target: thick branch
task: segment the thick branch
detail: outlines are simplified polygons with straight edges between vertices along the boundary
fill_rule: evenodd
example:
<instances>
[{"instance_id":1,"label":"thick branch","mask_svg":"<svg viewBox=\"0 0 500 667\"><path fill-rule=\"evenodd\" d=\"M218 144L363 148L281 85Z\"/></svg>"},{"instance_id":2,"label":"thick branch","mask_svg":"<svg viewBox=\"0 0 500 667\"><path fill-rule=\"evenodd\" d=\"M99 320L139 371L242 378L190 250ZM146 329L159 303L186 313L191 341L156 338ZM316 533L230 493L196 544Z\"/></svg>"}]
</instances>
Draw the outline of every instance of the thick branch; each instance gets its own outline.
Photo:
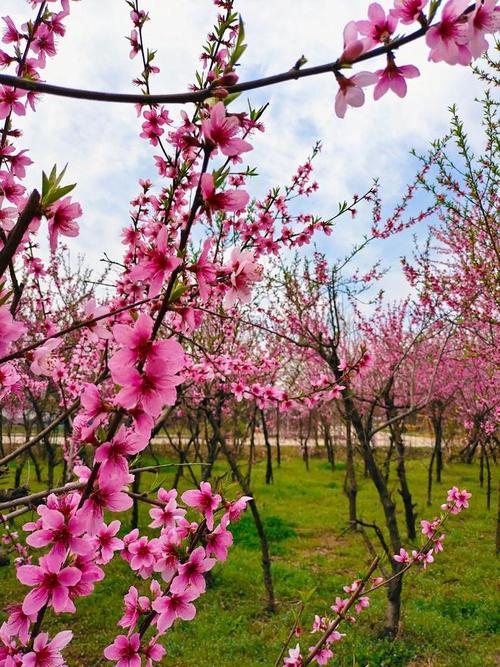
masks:
<instances>
[{"instance_id":1,"label":"thick branch","mask_svg":"<svg viewBox=\"0 0 500 667\"><path fill-rule=\"evenodd\" d=\"M0 255L0 278L4 274L13 258L16 251L20 244L25 233L33 219L40 213L40 196L37 190L33 190L25 207L19 217L17 222L9 234Z\"/></svg>"}]
</instances>

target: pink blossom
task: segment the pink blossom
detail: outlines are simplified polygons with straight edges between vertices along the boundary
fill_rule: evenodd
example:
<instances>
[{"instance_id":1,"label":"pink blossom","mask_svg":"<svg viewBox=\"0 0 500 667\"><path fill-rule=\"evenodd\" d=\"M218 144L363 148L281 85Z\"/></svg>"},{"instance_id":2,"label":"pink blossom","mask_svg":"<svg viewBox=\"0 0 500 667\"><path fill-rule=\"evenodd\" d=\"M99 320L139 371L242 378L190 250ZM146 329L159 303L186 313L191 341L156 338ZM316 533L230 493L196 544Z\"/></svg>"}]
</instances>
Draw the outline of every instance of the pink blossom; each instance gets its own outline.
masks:
<instances>
[{"instance_id":1,"label":"pink blossom","mask_svg":"<svg viewBox=\"0 0 500 667\"><path fill-rule=\"evenodd\" d=\"M24 178L26 175L26 171L25 167L30 165L34 162L31 159L24 155L28 150L22 150L17 154L9 156L11 171L16 177L20 178Z\"/></svg>"},{"instance_id":2,"label":"pink blossom","mask_svg":"<svg viewBox=\"0 0 500 667\"><path fill-rule=\"evenodd\" d=\"M284 667L302 667L303 661L300 650L300 646L298 643L295 648L289 649L289 656L285 658L284 663Z\"/></svg>"},{"instance_id":3,"label":"pink blossom","mask_svg":"<svg viewBox=\"0 0 500 667\"><path fill-rule=\"evenodd\" d=\"M82 432L83 439L86 440L89 434L93 434L98 427L107 419L108 413L108 408L102 399L100 392L96 385L89 383L83 383L83 391L80 397L80 401L84 411L79 416L83 418L85 425L82 429L85 433Z\"/></svg>"},{"instance_id":4,"label":"pink blossom","mask_svg":"<svg viewBox=\"0 0 500 667\"><path fill-rule=\"evenodd\" d=\"M21 603L7 607L8 617L6 623L5 621L4 629L7 633L10 636L14 635L19 637L20 641L25 644L28 642L30 631L30 624L36 621L36 614L32 614L28 615L23 612Z\"/></svg>"},{"instance_id":5,"label":"pink blossom","mask_svg":"<svg viewBox=\"0 0 500 667\"><path fill-rule=\"evenodd\" d=\"M51 555L40 557L40 566L28 565L20 566L17 570L17 577L20 582L33 588L24 599L22 607L23 612L28 615L38 612L44 605L49 604L57 614L65 611L74 611L74 607L69 598L68 588L79 582L81 575L80 570L74 567L61 568L62 560Z\"/></svg>"},{"instance_id":6,"label":"pink blossom","mask_svg":"<svg viewBox=\"0 0 500 667\"><path fill-rule=\"evenodd\" d=\"M198 546L191 554L188 561L178 566L178 575L171 581L170 590L173 593L181 593L189 586L200 595L205 591L206 586L204 574L213 568L217 561L213 558L207 558L204 547Z\"/></svg>"},{"instance_id":7,"label":"pink blossom","mask_svg":"<svg viewBox=\"0 0 500 667\"><path fill-rule=\"evenodd\" d=\"M394 555L393 558L396 561L402 563L409 563L411 559L409 555L405 549L401 548L399 554L400 555Z\"/></svg>"},{"instance_id":8,"label":"pink blossom","mask_svg":"<svg viewBox=\"0 0 500 667\"><path fill-rule=\"evenodd\" d=\"M441 22L431 27L426 34L426 43L430 47L429 60L436 62L444 61L451 65L459 64L466 65L470 63L472 56L467 44L469 40L467 18L463 13L469 4L467 0L448 0L441 13Z\"/></svg>"},{"instance_id":9,"label":"pink blossom","mask_svg":"<svg viewBox=\"0 0 500 667\"><path fill-rule=\"evenodd\" d=\"M139 655L140 645L141 641L139 633L135 633L130 636L120 635L116 637L113 643L104 649L104 656L109 660L117 660L115 667L141 667L141 659Z\"/></svg>"},{"instance_id":10,"label":"pink blossom","mask_svg":"<svg viewBox=\"0 0 500 667\"><path fill-rule=\"evenodd\" d=\"M158 631L162 633L167 629L171 627L174 621L178 618L189 621L195 617L196 613L196 609L192 602L193 600L197 599L198 595L196 591L192 589L187 589L185 591L167 596L162 596L153 601L152 606L154 610L158 613L157 625Z\"/></svg>"},{"instance_id":11,"label":"pink blossom","mask_svg":"<svg viewBox=\"0 0 500 667\"><path fill-rule=\"evenodd\" d=\"M209 119L202 121L202 130L204 135L207 140L219 148L224 155L231 157L239 155L244 152L252 150L252 146L247 142L242 139L235 136L240 131L240 124L236 116L227 116L225 106L223 102L219 102L212 107Z\"/></svg>"},{"instance_id":12,"label":"pink blossom","mask_svg":"<svg viewBox=\"0 0 500 667\"><path fill-rule=\"evenodd\" d=\"M51 545L49 554L56 558L64 560L67 550L70 549L73 553L83 555L89 552L92 546L87 539L81 537L85 530L85 528L80 518L74 515L67 517L61 512L54 509L50 509L44 505L40 505L37 510L41 518L41 527L33 532L26 538L26 542L31 546L38 548Z\"/></svg>"},{"instance_id":13,"label":"pink blossom","mask_svg":"<svg viewBox=\"0 0 500 667\"><path fill-rule=\"evenodd\" d=\"M130 54L129 52L129 57L132 59L139 53L140 49L140 44L137 30L133 29L131 32L131 35L129 39L131 47Z\"/></svg>"},{"instance_id":14,"label":"pink blossom","mask_svg":"<svg viewBox=\"0 0 500 667\"><path fill-rule=\"evenodd\" d=\"M399 20L404 24L410 24L418 20L421 15L424 8L427 4L429 0L394 0L394 9L390 9L390 15Z\"/></svg>"},{"instance_id":15,"label":"pink blossom","mask_svg":"<svg viewBox=\"0 0 500 667\"><path fill-rule=\"evenodd\" d=\"M488 49L489 45L485 38L485 34L497 32L500 28L500 7L497 6L497 0L485 0L482 2L477 2L475 7L468 19L468 41L467 45L471 52L473 58L479 58Z\"/></svg>"},{"instance_id":16,"label":"pink blossom","mask_svg":"<svg viewBox=\"0 0 500 667\"><path fill-rule=\"evenodd\" d=\"M249 501L253 498L249 496L242 496L242 497L232 502L227 509L226 516L230 522L234 522L239 520Z\"/></svg>"},{"instance_id":17,"label":"pink blossom","mask_svg":"<svg viewBox=\"0 0 500 667\"><path fill-rule=\"evenodd\" d=\"M2 18L6 25L2 39L3 43L7 44L20 41L21 34L17 30L13 21L8 15Z\"/></svg>"},{"instance_id":18,"label":"pink blossom","mask_svg":"<svg viewBox=\"0 0 500 667\"><path fill-rule=\"evenodd\" d=\"M198 282L200 297L205 303L209 297L208 284L214 284L216 278L217 272L215 265L208 260L208 256L212 243L212 239L210 237L204 241L202 251L196 263L190 268L195 274Z\"/></svg>"},{"instance_id":19,"label":"pink blossom","mask_svg":"<svg viewBox=\"0 0 500 667\"><path fill-rule=\"evenodd\" d=\"M340 614L343 613L346 608L349 601L348 599L343 599L338 596L336 596L335 602L332 606L331 604L331 608L336 614Z\"/></svg>"},{"instance_id":20,"label":"pink blossom","mask_svg":"<svg viewBox=\"0 0 500 667\"><path fill-rule=\"evenodd\" d=\"M71 640L74 634L70 631L62 631L55 635L50 642L48 634L43 632L38 634L35 638L33 644L33 650L27 653L24 657L22 663L22 667L65 667L65 661L60 652Z\"/></svg>"},{"instance_id":21,"label":"pink blossom","mask_svg":"<svg viewBox=\"0 0 500 667\"><path fill-rule=\"evenodd\" d=\"M200 490L190 490L183 493L182 498L183 502L190 507L194 508L204 515L209 530L213 530L214 524L213 512L217 509L222 497L218 494L213 494L210 483L208 482L201 482L200 486Z\"/></svg>"},{"instance_id":22,"label":"pink blossom","mask_svg":"<svg viewBox=\"0 0 500 667\"><path fill-rule=\"evenodd\" d=\"M34 350L33 355L33 361L31 364L31 371L36 375L43 375L50 376L52 372L50 355L63 343L62 339L53 339L55 338L49 340L43 345Z\"/></svg>"},{"instance_id":23,"label":"pink blossom","mask_svg":"<svg viewBox=\"0 0 500 667\"><path fill-rule=\"evenodd\" d=\"M440 519L435 519L434 521L430 522L426 520L421 521L422 532L428 539L433 538L434 534L441 523Z\"/></svg>"},{"instance_id":24,"label":"pink blossom","mask_svg":"<svg viewBox=\"0 0 500 667\"><path fill-rule=\"evenodd\" d=\"M114 520L108 525L102 524L96 535L96 538L100 552L99 557L94 561L98 564L105 564L111 561L115 551L122 550L124 546L123 541L115 536L120 528L120 521Z\"/></svg>"},{"instance_id":25,"label":"pink blossom","mask_svg":"<svg viewBox=\"0 0 500 667\"><path fill-rule=\"evenodd\" d=\"M357 28L360 34L365 36L364 44L366 49L370 49L380 43L387 43L397 27L398 19L390 14L386 17L385 11L380 4L375 2L370 4L368 10L368 20L356 21Z\"/></svg>"},{"instance_id":26,"label":"pink blossom","mask_svg":"<svg viewBox=\"0 0 500 667\"><path fill-rule=\"evenodd\" d=\"M228 309L232 307L237 300L244 304L249 302L251 298L251 290L254 283L262 280L262 268L255 260L251 251L241 251L237 248L233 248L231 253L229 266L224 268L230 277L230 286L224 298L223 304L224 308Z\"/></svg>"},{"instance_id":27,"label":"pink blossom","mask_svg":"<svg viewBox=\"0 0 500 667\"><path fill-rule=\"evenodd\" d=\"M169 582L176 573L179 565L179 559L178 546L180 541L177 537L177 531L170 530L166 533L163 533L158 540L158 546L156 554L156 561L154 565L154 571L159 572L163 580Z\"/></svg>"},{"instance_id":28,"label":"pink blossom","mask_svg":"<svg viewBox=\"0 0 500 667\"><path fill-rule=\"evenodd\" d=\"M368 608L370 603L368 597L366 596L363 596L359 597L355 605L355 609L358 614L364 609Z\"/></svg>"},{"instance_id":29,"label":"pink blossom","mask_svg":"<svg viewBox=\"0 0 500 667\"><path fill-rule=\"evenodd\" d=\"M56 53L54 37L54 33L48 26L41 24L36 32L35 37L31 45L32 50L38 54L38 66L44 68L46 63L46 56L53 57Z\"/></svg>"},{"instance_id":30,"label":"pink blossom","mask_svg":"<svg viewBox=\"0 0 500 667\"><path fill-rule=\"evenodd\" d=\"M175 256L175 248L168 245L168 240L166 228L162 227L156 237L154 247L148 251L145 259L142 259L140 263L133 267L129 274L131 279L136 280L148 280L149 284L149 297L153 297L158 295L164 282L181 263L181 260Z\"/></svg>"},{"instance_id":31,"label":"pink blossom","mask_svg":"<svg viewBox=\"0 0 500 667\"><path fill-rule=\"evenodd\" d=\"M147 138L153 146L157 146L159 137L164 133L163 125L168 124L172 122L166 109L162 109L159 113L154 107L152 109L145 111L143 115L145 120L142 124L142 131L140 135L141 138Z\"/></svg>"},{"instance_id":32,"label":"pink blossom","mask_svg":"<svg viewBox=\"0 0 500 667\"><path fill-rule=\"evenodd\" d=\"M0 86L0 120L6 119L9 114L13 113L24 116L26 112L24 104L19 101L23 96L24 98L27 92L7 86Z\"/></svg>"},{"instance_id":33,"label":"pink blossom","mask_svg":"<svg viewBox=\"0 0 500 667\"><path fill-rule=\"evenodd\" d=\"M97 343L99 339L109 340L112 336L110 331L104 326L103 321L105 320L100 320L97 322L87 325L87 334L90 341ZM84 310L86 319L93 319L105 314L108 309L104 306L97 306L95 299L91 298L86 302Z\"/></svg>"},{"instance_id":34,"label":"pink blossom","mask_svg":"<svg viewBox=\"0 0 500 667\"><path fill-rule=\"evenodd\" d=\"M166 655L166 649L162 645L157 642L157 638L153 637L144 648L144 654L146 658L146 663L145 667L153 667L152 663L159 661Z\"/></svg>"},{"instance_id":35,"label":"pink blossom","mask_svg":"<svg viewBox=\"0 0 500 667\"><path fill-rule=\"evenodd\" d=\"M226 529L229 522L228 516L226 513L222 518L220 523L213 532L209 533L206 537L206 551L207 555L214 555L217 560L222 561L226 560L229 548L233 542L233 536L231 532Z\"/></svg>"},{"instance_id":36,"label":"pink blossom","mask_svg":"<svg viewBox=\"0 0 500 667\"><path fill-rule=\"evenodd\" d=\"M360 56L365 51L365 44L358 37L358 32L357 23L354 21L350 21L345 27L343 32L344 46L343 52L339 60L342 62L351 62Z\"/></svg>"},{"instance_id":37,"label":"pink blossom","mask_svg":"<svg viewBox=\"0 0 500 667\"><path fill-rule=\"evenodd\" d=\"M127 457L143 450L147 444L143 436L121 426L117 433L110 442L106 442L99 446L95 452L94 461L102 464L99 473L99 477L106 480L111 480L118 486L127 482L128 474L128 464Z\"/></svg>"},{"instance_id":38,"label":"pink blossom","mask_svg":"<svg viewBox=\"0 0 500 667\"><path fill-rule=\"evenodd\" d=\"M461 509L469 507L468 499L473 495L465 490L459 490L458 487L454 486L448 492L447 500L455 503L456 507L461 510Z\"/></svg>"},{"instance_id":39,"label":"pink blossom","mask_svg":"<svg viewBox=\"0 0 500 667\"><path fill-rule=\"evenodd\" d=\"M152 528L170 528L174 527L178 519L186 514L186 510L178 507L175 499L171 498L163 508L157 507L153 507L149 512L150 516L153 520L148 526Z\"/></svg>"},{"instance_id":40,"label":"pink blossom","mask_svg":"<svg viewBox=\"0 0 500 667\"><path fill-rule=\"evenodd\" d=\"M374 89L374 99L378 101L388 90L392 90L397 95L402 98L406 95L407 89L407 85L405 79L410 78L414 78L420 76L419 69L412 65L396 66L395 62L393 58L389 58L387 66L384 70L379 70L375 72L379 79Z\"/></svg>"},{"instance_id":41,"label":"pink blossom","mask_svg":"<svg viewBox=\"0 0 500 667\"><path fill-rule=\"evenodd\" d=\"M8 306L0 306L0 354L4 355L9 351L10 343L15 341L23 335L27 330L25 325L13 319Z\"/></svg>"},{"instance_id":42,"label":"pink blossom","mask_svg":"<svg viewBox=\"0 0 500 667\"><path fill-rule=\"evenodd\" d=\"M21 377L13 365L9 363L5 363L0 366L0 398L2 398L8 393L12 392L16 390L16 385L21 381Z\"/></svg>"},{"instance_id":43,"label":"pink blossom","mask_svg":"<svg viewBox=\"0 0 500 667\"><path fill-rule=\"evenodd\" d=\"M174 405L177 396L175 387L183 381L183 377L170 372L161 359L154 359L146 363L142 375L136 368L114 368L113 379L122 387L115 400L117 404L128 409L140 405L144 411L153 418L157 417L165 405Z\"/></svg>"},{"instance_id":44,"label":"pink blossom","mask_svg":"<svg viewBox=\"0 0 500 667\"><path fill-rule=\"evenodd\" d=\"M21 207L26 188L17 182L14 177L10 172L0 171L0 194L17 207Z\"/></svg>"},{"instance_id":45,"label":"pink blossom","mask_svg":"<svg viewBox=\"0 0 500 667\"><path fill-rule=\"evenodd\" d=\"M334 655L332 650L327 646L323 646L317 653L313 659L316 662L320 665L327 665L330 660ZM311 651L315 647L309 647Z\"/></svg>"},{"instance_id":46,"label":"pink blossom","mask_svg":"<svg viewBox=\"0 0 500 667\"><path fill-rule=\"evenodd\" d=\"M107 484L107 480L99 479L100 486L94 488L90 495L85 501L81 509L78 514L85 523L86 528L90 535L95 535L102 523L104 510L107 509L113 512L120 512L129 509L132 505L132 499L125 493L111 485Z\"/></svg>"},{"instance_id":47,"label":"pink blossom","mask_svg":"<svg viewBox=\"0 0 500 667\"><path fill-rule=\"evenodd\" d=\"M88 596L93 592L95 583L102 580L104 577L104 571L96 565L93 559L93 554L87 554L83 556L78 556L74 559L73 566L79 569L81 573L81 578L76 585L70 587L70 595L71 599Z\"/></svg>"},{"instance_id":48,"label":"pink blossom","mask_svg":"<svg viewBox=\"0 0 500 667\"><path fill-rule=\"evenodd\" d=\"M79 230L79 224L74 221L82 215L82 209L78 203L71 203L71 197L66 197L52 205L47 212L49 233L50 249L53 254L57 246L57 239L59 234L69 237L74 237L78 236Z\"/></svg>"},{"instance_id":49,"label":"pink blossom","mask_svg":"<svg viewBox=\"0 0 500 667\"><path fill-rule=\"evenodd\" d=\"M118 324L113 327L113 334L115 339L123 348L115 353L110 361L110 369L126 366L133 366L136 362L157 359L161 360L170 373L174 374L182 368L184 361L184 354L183 349L179 343L173 339L168 339L157 341L152 341L152 334L154 323L152 318L146 314L141 314L132 326Z\"/></svg>"},{"instance_id":50,"label":"pink blossom","mask_svg":"<svg viewBox=\"0 0 500 667\"><path fill-rule=\"evenodd\" d=\"M155 556L158 545L158 540L156 539L148 540L147 536L143 536L133 542L127 547L131 557L130 562L130 566L132 570L152 569L155 561Z\"/></svg>"},{"instance_id":51,"label":"pink blossom","mask_svg":"<svg viewBox=\"0 0 500 667\"><path fill-rule=\"evenodd\" d=\"M227 190L216 193L214 181L212 174L204 173L201 177L201 191L206 207L209 211L217 211L236 212L244 209L248 203L250 198L247 192L242 190Z\"/></svg>"},{"instance_id":52,"label":"pink blossom","mask_svg":"<svg viewBox=\"0 0 500 667\"><path fill-rule=\"evenodd\" d=\"M135 626L141 614L142 614L150 609L150 602L148 596L140 596L136 587L131 586L128 592L124 597L125 610L124 614L117 624L121 627L130 628Z\"/></svg>"},{"instance_id":53,"label":"pink blossom","mask_svg":"<svg viewBox=\"0 0 500 667\"><path fill-rule=\"evenodd\" d=\"M377 83L377 74L364 71L356 74L352 77L348 78L339 73L336 74L337 81L340 86L335 99L335 109L336 115L340 118L344 118L348 106L355 107L361 107L365 101L365 96L362 88Z\"/></svg>"},{"instance_id":54,"label":"pink blossom","mask_svg":"<svg viewBox=\"0 0 500 667\"><path fill-rule=\"evenodd\" d=\"M414 551L412 553L413 560L420 562L423 566L424 571L426 569L428 564L434 563L433 550L431 549L425 553Z\"/></svg>"}]
</instances>

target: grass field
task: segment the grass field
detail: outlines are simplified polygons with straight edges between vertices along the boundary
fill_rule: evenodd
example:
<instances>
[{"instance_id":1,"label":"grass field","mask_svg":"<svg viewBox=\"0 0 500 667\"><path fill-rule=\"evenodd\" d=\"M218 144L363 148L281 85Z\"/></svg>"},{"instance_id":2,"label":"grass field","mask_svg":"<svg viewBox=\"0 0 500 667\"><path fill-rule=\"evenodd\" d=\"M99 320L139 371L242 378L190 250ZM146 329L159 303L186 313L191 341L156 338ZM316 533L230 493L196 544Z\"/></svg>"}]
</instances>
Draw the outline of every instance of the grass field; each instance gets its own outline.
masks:
<instances>
[{"instance_id":1,"label":"grass field","mask_svg":"<svg viewBox=\"0 0 500 667\"><path fill-rule=\"evenodd\" d=\"M361 536L346 533L347 501L343 493L343 464L333 473L325 461L313 457L309 473L301 461L288 453L271 486L264 485L264 465L258 462L253 471L253 489L268 531L273 557L273 573L279 611L272 615L263 611L265 599L261 576L259 544L250 513L234 529L235 543L225 564L216 566L208 593L198 601L198 615L192 623L179 623L164 637L168 654L161 665L180 667L235 667L272 666L291 625L291 610L302 594L310 596L304 624L307 628L315 613L324 613L345 584L363 572L370 559ZM472 491L471 509L449 520L444 552L426 573L409 573L404 584L403 620L399 638L392 643L380 638L385 602L384 591L373 594L371 608L362 615L358 624L347 627L347 636L338 646L337 657L331 664L348 667L417 666L452 667L494 667L500 659L495 633L499 627L499 601L495 594L498 569L495 553L496 497L492 502L492 511L486 512L485 492L478 487L478 467L454 464L445 467L443 485L435 487L435 508L425 506L426 458L421 454L409 464L409 475L420 518L432 518L447 490L453 483ZM78 601L78 614L56 617L49 613L43 626L51 632L72 628L76 637L65 652L69 667L89 667L111 664L102 657L102 650L117 633L116 621L121 617L122 597L130 585L143 586L118 556L107 568L108 576L97 587L95 595ZM382 523L381 513L371 480L360 478L359 506L362 519ZM16 582L10 566L0 568L0 607L20 599L27 589ZM141 505L141 527L148 523L147 507ZM129 516L124 517L123 533L128 531ZM219 463L214 473L222 474L226 468ZM147 490L148 478L144 475L142 490ZM303 634L303 646L313 645ZM8 477L0 480L2 487L8 486ZM165 487L173 476L165 474ZM32 490L40 488L30 478Z\"/></svg>"}]
</instances>

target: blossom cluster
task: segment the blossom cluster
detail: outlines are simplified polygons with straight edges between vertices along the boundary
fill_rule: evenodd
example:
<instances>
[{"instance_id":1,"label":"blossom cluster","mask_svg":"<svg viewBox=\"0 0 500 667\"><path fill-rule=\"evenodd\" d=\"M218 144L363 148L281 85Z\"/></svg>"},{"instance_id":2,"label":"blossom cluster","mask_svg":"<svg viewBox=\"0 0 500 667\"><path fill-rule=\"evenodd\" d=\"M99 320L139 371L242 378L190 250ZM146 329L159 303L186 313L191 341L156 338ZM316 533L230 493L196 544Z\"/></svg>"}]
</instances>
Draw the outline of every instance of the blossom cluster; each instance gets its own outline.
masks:
<instances>
[{"instance_id":1,"label":"blossom cluster","mask_svg":"<svg viewBox=\"0 0 500 667\"><path fill-rule=\"evenodd\" d=\"M334 656L333 646L344 637L346 633L340 633L337 629L341 622L355 623L360 613L369 606L369 594L388 584L390 580L386 580L382 577L374 577L370 579L358 579L343 588L349 597L344 598L337 596L331 607L333 615L323 616L315 615L310 634L321 633L320 641L315 645L309 647L309 653L304 653L299 644L289 650L289 655L284 658L283 667L300 667L311 662L315 662L320 665L327 665ZM454 515L469 507L470 493L465 490L460 490L455 486L448 491L447 500L441 507L442 511L441 516L430 521L422 520L421 525L425 542L419 550L413 550L411 557L403 547L399 553L393 556L394 561L403 565L405 569L392 576L401 577L412 565L419 565L424 569L434 561L433 553L442 552L444 536L442 529L444 523L450 515ZM300 636L301 630L297 624L295 634Z\"/></svg>"},{"instance_id":2,"label":"blossom cluster","mask_svg":"<svg viewBox=\"0 0 500 667\"><path fill-rule=\"evenodd\" d=\"M125 612L117 625L128 630L128 636L119 635L104 653L109 660L133 659L140 665L140 654L145 656L147 665L162 658L166 651L157 640L177 619L192 620L197 612L193 602L205 592L205 574L213 568L217 561L225 561L233 538L228 526L239 519L250 498L245 496L234 502L224 501L221 495L213 492L210 483L202 482L199 490L186 491L182 495L183 507L177 504L177 491L160 488L150 513L151 519L150 528L159 530L159 538L141 537L138 528L119 538L120 521L103 522L102 509L105 502L111 511L127 508L131 501L120 485L106 496L102 490L99 502L95 494L82 505L82 490L60 496L50 494L46 504L38 507L38 519L23 526L28 533L27 544L36 549L48 549L37 565L17 563L18 580L31 589L21 604L9 607L7 621L0 627L0 666L8 667L12 664L53 666L63 663L59 652L71 639L71 633L56 635L50 643L45 633L32 635L32 627L41 611L51 607L56 614L75 613L77 599L91 594L96 583L105 577L103 566L109 563L117 552L142 579L151 579L151 599L138 593L136 586L131 586L124 599ZM199 522L186 520L187 508L192 508L202 516ZM155 627L155 636L141 647L142 638L149 626ZM83 476L91 471L78 469ZM153 578L157 572L162 581ZM30 638L35 640L30 650ZM108 473L114 476L115 468Z\"/></svg>"},{"instance_id":3,"label":"blossom cluster","mask_svg":"<svg viewBox=\"0 0 500 667\"><path fill-rule=\"evenodd\" d=\"M365 100L364 88L374 85L373 99L378 100L390 90L401 98L407 94L407 80L421 76L419 69L412 64L397 65L392 46L397 47L396 31L399 23L406 25L418 24L426 30L426 43L429 49L429 60L436 63L442 61L452 65L470 65L473 59L479 58L489 47L485 35L495 33L500 27L500 9L497 5L497 0L478 0L470 12L468 0L448 0L442 8L440 19L437 23L429 24L429 17L424 14L429 0L395 0L394 5L387 13L379 2L369 4L367 20L351 21L344 27L344 49L339 59L340 64L349 65L371 50L380 46L387 47L387 66L374 72L366 71L359 72L350 77L344 76L340 71L335 73L339 88L335 101L335 112L340 118L344 117L348 106L361 107Z\"/></svg>"}]
</instances>

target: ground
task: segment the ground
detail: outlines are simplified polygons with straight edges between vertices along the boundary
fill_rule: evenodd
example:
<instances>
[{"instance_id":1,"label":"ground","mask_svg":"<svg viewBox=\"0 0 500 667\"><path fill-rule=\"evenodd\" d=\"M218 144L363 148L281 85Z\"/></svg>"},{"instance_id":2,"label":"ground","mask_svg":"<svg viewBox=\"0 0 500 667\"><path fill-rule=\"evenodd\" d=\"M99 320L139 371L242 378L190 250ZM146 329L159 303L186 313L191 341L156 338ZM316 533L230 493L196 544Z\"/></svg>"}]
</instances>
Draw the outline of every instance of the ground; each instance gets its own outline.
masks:
<instances>
[{"instance_id":1,"label":"ground","mask_svg":"<svg viewBox=\"0 0 500 667\"><path fill-rule=\"evenodd\" d=\"M250 513L234 529L235 543L225 564L217 565L208 593L197 603L198 613L194 622L177 624L165 637L168 654L161 665L180 667L243 667L272 666L291 625L293 609L300 597L308 599L304 625L308 628L315 613L325 613L344 586L362 573L370 559L362 538L346 531L347 500L342 491L345 471L342 462L333 473L325 461L314 457L307 473L301 460L289 451L280 469L274 469L274 484L264 485L264 463L258 463L253 470L252 486L267 527L273 555L273 571L278 607L276 614L266 613L258 542ZM446 466L442 484L435 486L435 503L428 508L425 501L427 453L419 452L409 465L409 474L419 518L433 518L449 487L455 484L472 491L471 509L450 520L446 531L445 550L427 572L408 574L404 582L402 627L399 638L393 643L380 638L385 603L383 591L373 594L371 608L362 615L357 626L343 626L347 636L339 646L334 665L345 667L419 666L448 667L493 667L500 658L495 652L495 633L500 625L498 600L495 596L497 561L495 554L496 498L492 499L492 509L487 512L485 491L478 486L478 467L454 463ZM130 585L143 585L118 557L108 567L109 576L97 586L96 594L78 602L78 614L55 617L48 613L45 628L52 632L71 628L76 635L66 652L69 667L94 667L112 664L102 657L102 650L118 632L116 622L121 615L122 597ZM360 470L359 508L362 519L383 523L372 481L363 478ZM27 588L14 581L10 567L0 567L0 607L19 600ZM172 477L171 472L159 478L144 475L142 491L164 479L164 487ZM147 508L141 505L141 527L147 524ZM303 646L313 645L313 639L304 634L301 639ZM226 468L219 464L214 474L222 474ZM0 481L2 487L9 485L4 476ZM31 473L31 488L38 490ZM122 533L128 530L126 515Z\"/></svg>"}]
</instances>

